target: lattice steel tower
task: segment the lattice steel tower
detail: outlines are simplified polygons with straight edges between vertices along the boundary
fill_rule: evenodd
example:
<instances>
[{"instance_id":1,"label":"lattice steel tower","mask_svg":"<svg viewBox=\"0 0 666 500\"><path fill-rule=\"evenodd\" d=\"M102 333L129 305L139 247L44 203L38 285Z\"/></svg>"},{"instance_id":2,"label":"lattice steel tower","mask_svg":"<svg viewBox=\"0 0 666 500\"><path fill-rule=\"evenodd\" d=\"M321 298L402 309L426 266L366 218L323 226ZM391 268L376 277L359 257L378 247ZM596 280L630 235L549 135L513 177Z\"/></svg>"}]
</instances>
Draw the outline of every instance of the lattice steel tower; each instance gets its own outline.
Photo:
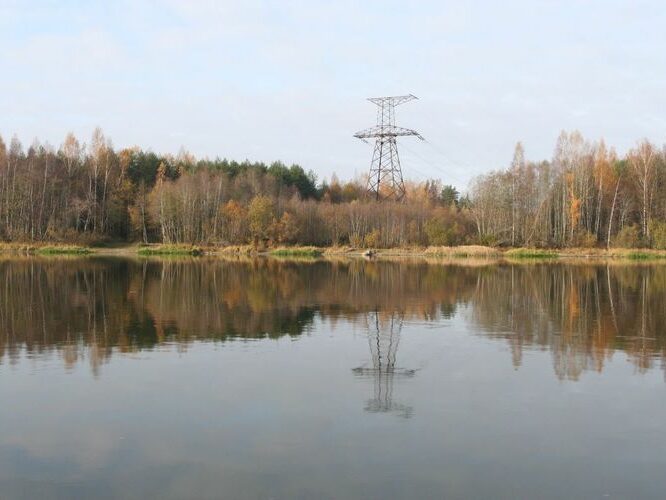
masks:
<instances>
[{"instance_id":1,"label":"lattice steel tower","mask_svg":"<svg viewBox=\"0 0 666 500\"><path fill-rule=\"evenodd\" d=\"M368 100L378 106L376 126L356 133L355 137L367 142L366 139L375 138L375 146L368 181L368 192L378 200L382 198L400 200L405 196L405 189L397 147L397 136L415 136L422 140L425 140L419 133L413 130L395 126L395 107L417 98L411 95L370 98Z\"/></svg>"}]
</instances>

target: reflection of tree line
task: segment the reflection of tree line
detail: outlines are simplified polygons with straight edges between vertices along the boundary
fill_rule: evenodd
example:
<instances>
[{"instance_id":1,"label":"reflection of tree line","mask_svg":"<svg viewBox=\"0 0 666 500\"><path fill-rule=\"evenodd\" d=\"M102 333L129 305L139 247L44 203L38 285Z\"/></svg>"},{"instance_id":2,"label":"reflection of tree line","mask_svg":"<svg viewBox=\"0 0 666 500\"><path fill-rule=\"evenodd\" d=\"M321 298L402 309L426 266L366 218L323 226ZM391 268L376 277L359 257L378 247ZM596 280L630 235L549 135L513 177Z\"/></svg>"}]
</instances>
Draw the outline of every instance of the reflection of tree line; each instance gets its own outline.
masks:
<instances>
[{"instance_id":1,"label":"reflection of tree line","mask_svg":"<svg viewBox=\"0 0 666 500\"><path fill-rule=\"evenodd\" d=\"M469 304L470 319L487 335L510 342L515 365L520 365L524 347L541 346L552 351L558 377L575 378L586 369L600 370L614 350L624 350L639 370L648 370L656 359L664 359L666 335L659 327L665 321L666 266L574 265L505 265L478 267L439 265L410 261L314 261L305 263L267 259L232 262L212 259L142 261L92 258L83 260L15 259L0 261L0 359L16 360L24 352L38 356L56 351L69 366L87 357L95 368L116 350L132 352L171 342L184 349L192 340L213 340L275 338L285 335L297 336L308 330L317 314L333 325L339 320L366 323L368 314L377 311L380 318L396 313L402 318L428 321L453 316L458 304Z\"/></svg>"},{"instance_id":2,"label":"reflection of tree line","mask_svg":"<svg viewBox=\"0 0 666 500\"><path fill-rule=\"evenodd\" d=\"M475 292L471 314L475 323L483 328L486 335L507 340L511 347L514 365L520 365L525 347L541 346L552 351L555 370L559 378L577 379L582 372L591 369L600 371L616 349L626 352L630 361L642 372L651 368L656 360L663 362L666 354L666 332L663 327L666 319L666 265L534 265L530 266L500 266L491 273L485 273Z\"/></svg>"},{"instance_id":3,"label":"reflection of tree line","mask_svg":"<svg viewBox=\"0 0 666 500\"><path fill-rule=\"evenodd\" d=\"M0 358L19 359L22 349L31 355L44 355L55 350L60 352L68 366L87 356L94 368L110 356L113 348L123 352L132 352L172 341L183 348L192 340L211 340L277 338L286 335L296 336L308 330L317 313L334 325L337 320L359 320L359 314L378 309L386 311L400 310L403 314L429 319L452 315L462 289L473 289L475 271L421 264L354 261L312 261L307 263L269 259L243 260L236 262L211 259L137 261L133 260L89 258L84 260L14 259L0 261L0 281L3 291L0 303Z\"/></svg>"}]
</instances>

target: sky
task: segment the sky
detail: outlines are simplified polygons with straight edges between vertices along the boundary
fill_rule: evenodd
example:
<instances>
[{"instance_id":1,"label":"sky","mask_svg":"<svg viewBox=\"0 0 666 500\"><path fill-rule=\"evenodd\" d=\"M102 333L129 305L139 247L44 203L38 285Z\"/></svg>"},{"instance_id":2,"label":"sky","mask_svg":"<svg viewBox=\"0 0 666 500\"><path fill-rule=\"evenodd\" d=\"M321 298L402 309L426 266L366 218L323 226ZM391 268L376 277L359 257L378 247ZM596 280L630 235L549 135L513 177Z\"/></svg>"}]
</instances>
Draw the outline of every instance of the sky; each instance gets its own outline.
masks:
<instances>
[{"instance_id":1,"label":"sky","mask_svg":"<svg viewBox=\"0 0 666 500\"><path fill-rule=\"evenodd\" d=\"M666 141L666 10L659 0L628 0L380 1L221 1L173 0L59 1L0 0L0 134L7 142L15 133L25 145L37 138L57 147L70 131L85 142L99 125L117 148L137 145L157 152L176 153L183 147L197 156L297 163L326 180L334 173L343 179L363 174L368 170L373 147L354 138L353 133L375 124L375 108L366 97L413 94L420 99L397 108L397 125L417 129L427 141L407 137L398 141L404 176L416 180L436 178L464 189L474 176L509 165L517 140L523 142L528 160L550 159L560 131L580 130L590 141L603 138L621 154L645 137L661 145Z\"/></svg>"}]
</instances>

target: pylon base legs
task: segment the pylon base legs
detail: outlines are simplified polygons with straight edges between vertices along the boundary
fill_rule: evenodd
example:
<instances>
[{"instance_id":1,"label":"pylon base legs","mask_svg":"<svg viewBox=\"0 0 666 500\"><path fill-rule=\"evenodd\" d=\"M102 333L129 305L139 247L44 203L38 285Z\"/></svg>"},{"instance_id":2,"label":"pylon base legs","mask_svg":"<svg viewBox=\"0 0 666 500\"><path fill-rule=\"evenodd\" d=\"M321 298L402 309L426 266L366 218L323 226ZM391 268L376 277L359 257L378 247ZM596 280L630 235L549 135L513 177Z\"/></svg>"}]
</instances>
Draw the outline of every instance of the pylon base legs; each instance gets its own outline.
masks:
<instances>
[{"instance_id":1,"label":"pylon base legs","mask_svg":"<svg viewBox=\"0 0 666 500\"><path fill-rule=\"evenodd\" d=\"M403 199L406 192L398 154L396 138L392 136L388 137L378 137L376 141L368 181L368 191L371 196L377 200L388 199L399 201Z\"/></svg>"}]
</instances>

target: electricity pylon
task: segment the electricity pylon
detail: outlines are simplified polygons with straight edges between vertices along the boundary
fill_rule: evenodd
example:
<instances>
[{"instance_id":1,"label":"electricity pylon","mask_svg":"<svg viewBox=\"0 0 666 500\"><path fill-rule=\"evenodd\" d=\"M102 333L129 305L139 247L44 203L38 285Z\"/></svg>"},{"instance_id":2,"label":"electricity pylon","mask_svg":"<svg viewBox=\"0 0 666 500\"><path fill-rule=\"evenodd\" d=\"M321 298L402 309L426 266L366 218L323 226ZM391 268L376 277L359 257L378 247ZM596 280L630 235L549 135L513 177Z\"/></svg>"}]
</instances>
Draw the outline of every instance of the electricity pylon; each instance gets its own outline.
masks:
<instances>
[{"instance_id":1,"label":"electricity pylon","mask_svg":"<svg viewBox=\"0 0 666 500\"><path fill-rule=\"evenodd\" d=\"M375 138L375 146L367 186L368 192L378 200L382 198L400 200L405 196L405 189L398 152L396 138L400 136L415 136L422 140L425 140L419 133L410 129L395 126L395 106L417 99L414 95L409 95L372 98L367 99L378 107L377 118L377 126L354 133L355 137L367 142L366 139Z\"/></svg>"}]
</instances>

